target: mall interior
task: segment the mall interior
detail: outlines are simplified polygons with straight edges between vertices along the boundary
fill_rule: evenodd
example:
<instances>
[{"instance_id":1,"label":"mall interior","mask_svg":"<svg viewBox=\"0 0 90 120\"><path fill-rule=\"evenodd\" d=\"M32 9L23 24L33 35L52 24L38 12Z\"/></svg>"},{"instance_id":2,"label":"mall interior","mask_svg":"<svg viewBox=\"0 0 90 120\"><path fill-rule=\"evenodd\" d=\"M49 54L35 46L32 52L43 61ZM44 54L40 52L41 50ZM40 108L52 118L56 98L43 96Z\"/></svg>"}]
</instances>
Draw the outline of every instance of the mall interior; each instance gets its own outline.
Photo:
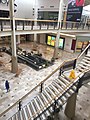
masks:
<instances>
[{"instance_id":1,"label":"mall interior","mask_svg":"<svg viewBox=\"0 0 90 120\"><path fill-rule=\"evenodd\" d=\"M90 4L90 0L0 0L0 120L90 120L90 66Z\"/></svg>"}]
</instances>

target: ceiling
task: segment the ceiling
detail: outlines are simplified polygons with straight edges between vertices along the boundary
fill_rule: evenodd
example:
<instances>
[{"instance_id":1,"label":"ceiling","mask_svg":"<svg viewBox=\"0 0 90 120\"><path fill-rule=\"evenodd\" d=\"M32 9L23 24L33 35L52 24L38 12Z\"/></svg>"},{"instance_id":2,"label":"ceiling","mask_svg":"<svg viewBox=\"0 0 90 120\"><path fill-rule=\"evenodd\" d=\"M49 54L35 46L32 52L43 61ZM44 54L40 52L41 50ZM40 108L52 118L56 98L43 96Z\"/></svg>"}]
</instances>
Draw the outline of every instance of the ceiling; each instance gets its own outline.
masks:
<instances>
[{"instance_id":1,"label":"ceiling","mask_svg":"<svg viewBox=\"0 0 90 120\"><path fill-rule=\"evenodd\" d=\"M85 0L85 5L83 6L89 5L90 4L90 0Z\"/></svg>"}]
</instances>

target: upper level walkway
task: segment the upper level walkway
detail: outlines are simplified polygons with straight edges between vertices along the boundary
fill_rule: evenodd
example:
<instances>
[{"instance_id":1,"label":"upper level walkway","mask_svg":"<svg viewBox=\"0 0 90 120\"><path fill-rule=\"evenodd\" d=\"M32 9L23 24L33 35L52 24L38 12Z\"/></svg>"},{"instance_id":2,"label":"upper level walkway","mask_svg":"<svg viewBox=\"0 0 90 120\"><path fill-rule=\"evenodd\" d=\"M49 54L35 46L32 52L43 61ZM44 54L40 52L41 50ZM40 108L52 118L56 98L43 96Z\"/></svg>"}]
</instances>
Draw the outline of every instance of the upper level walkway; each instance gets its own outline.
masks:
<instances>
[{"instance_id":1,"label":"upper level walkway","mask_svg":"<svg viewBox=\"0 0 90 120\"><path fill-rule=\"evenodd\" d=\"M62 33L89 33L90 31L90 26L88 23L88 25L84 23L78 22L68 22L70 21L66 22L62 21L60 25L60 22L58 27L57 28L58 21L50 20L36 20L38 21L31 19L27 19L15 18L15 27L16 33L14 34L19 35L26 34L30 34L39 33L37 34L44 33L50 33L54 32L57 33L58 29L62 29L59 31ZM10 36L11 34L12 27L11 25L10 18L0 18L0 36ZM34 25L35 22L38 25Z\"/></svg>"}]
</instances>

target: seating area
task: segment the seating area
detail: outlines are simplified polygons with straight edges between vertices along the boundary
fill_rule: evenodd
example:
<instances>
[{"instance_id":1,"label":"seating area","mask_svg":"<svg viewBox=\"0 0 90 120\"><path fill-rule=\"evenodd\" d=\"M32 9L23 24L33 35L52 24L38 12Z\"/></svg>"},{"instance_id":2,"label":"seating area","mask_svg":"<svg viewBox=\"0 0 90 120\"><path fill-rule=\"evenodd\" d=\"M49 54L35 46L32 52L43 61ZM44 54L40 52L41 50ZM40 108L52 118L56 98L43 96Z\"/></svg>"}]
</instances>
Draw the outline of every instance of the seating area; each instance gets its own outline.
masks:
<instances>
[{"instance_id":1,"label":"seating area","mask_svg":"<svg viewBox=\"0 0 90 120\"><path fill-rule=\"evenodd\" d=\"M42 54L34 54L32 50L31 53L26 52L28 51L24 51L20 48L17 48L17 52L18 62L24 63L25 64L31 67L36 70L41 70L39 69L45 68L51 65L53 65L53 62L51 61L45 60L47 59L42 58ZM2 47L1 49L0 47L0 51L8 53L10 56L11 54L11 49L7 49L6 47Z\"/></svg>"}]
</instances>

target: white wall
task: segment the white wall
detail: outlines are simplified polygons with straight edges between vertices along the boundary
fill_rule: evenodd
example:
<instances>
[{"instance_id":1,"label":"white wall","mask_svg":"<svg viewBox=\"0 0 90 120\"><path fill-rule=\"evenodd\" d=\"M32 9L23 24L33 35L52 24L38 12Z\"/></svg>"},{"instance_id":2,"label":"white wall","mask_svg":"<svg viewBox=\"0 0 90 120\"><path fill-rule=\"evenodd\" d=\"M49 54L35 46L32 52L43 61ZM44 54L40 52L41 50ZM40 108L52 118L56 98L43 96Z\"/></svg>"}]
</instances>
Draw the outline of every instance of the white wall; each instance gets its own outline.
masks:
<instances>
[{"instance_id":1,"label":"white wall","mask_svg":"<svg viewBox=\"0 0 90 120\"><path fill-rule=\"evenodd\" d=\"M0 3L0 10L9 10L9 6L6 5L8 4L4 4Z\"/></svg>"},{"instance_id":2,"label":"white wall","mask_svg":"<svg viewBox=\"0 0 90 120\"><path fill-rule=\"evenodd\" d=\"M15 13L15 17L22 18L33 18L33 11L34 1L36 0L15 0L15 2L17 5L18 6L14 8L18 11L16 12ZM7 7L7 4L4 4L0 3L0 10L9 10L9 4Z\"/></svg>"},{"instance_id":3,"label":"white wall","mask_svg":"<svg viewBox=\"0 0 90 120\"><path fill-rule=\"evenodd\" d=\"M90 19L90 5L86 5L88 6L83 7L83 10L82 15L88 16Z\"/></svg>"},{"instance_id":4,"label":"white wall","mask_svg":"<svg viewBox=\"0 0 90 120\"><path fill-rule=\"evenodd\" d=\"M55 11L53 10L58 10L59 6L59 0L38 0L38 6L40 10L48 11L47 10L49 11L51 10ZM50 6L55 6L51 8ZM41 7L44 6L44 8Z\"/></svg>"},{"instance_id":5,"label":"white wall","mask_svg":"<svg viewBox=\"0 0 90 120\"><path fill-rule=\"evenodd\" d=\"M42 44L46 44L45 39L46 41L46 34L40 34L40 43Z\"/></svg>"},{"instance_id":6,"label":"white wall","mask_svg":"<svg viewBox=\"0 0 90 120\"><path fill-rule=\"evenodd\" d=\"M74 38L69 37L65 37L64 51L65 50L71 52L73 52L73 50L71 50L72 40Z\"/></svg>"},{"instance_id":7,"label":"white wall","mask_svg":"<svg viewBox=\"0 0 90 120\"><path fill-rule=\"evenodd\" d=\"M61 37L65 38L64 50L71 52L73 52L73 50L71 50L72 40L74 38L62 36ZM46 34L40 34L40 43L45 44L46 44L45 39L46 41Z\"/></svg>"},{"instance_id":8,"label":"white wall","mask_svg":"<svg viewBox=\"0 0 90 120\"><path fill-rule=\"evenodd\" d=\"M22 18L33 18L33 8L34 0L15 0L15 2L17 5L17 12L15 13L15 17Z\"/></svg>"},{"instance_id":9,"label":"white wall","mask_svg":"<svg viewBox=\"0 0 90 120\"><path fill-rule=\"evenodd\" d=\"M17 5L17 12L15 13L15 17L22 18L34 18L33 13L33 9L35 5L35 0L15 0L15 2ZM60 0L37 0L37 5L40 10L45 11L58 11L59 5ZM9 6L6 5L8 4L4 4L0 3L0 10L9 10ZM67 4L67 0L64 0L64 3ZM50 8L50 6L54 6L54 8ZM41 8L41 6L44 6L44 8Z\"/></svg>"},{"instance_id":10,"label":"white wall","mask_svg":"<svg viewBox=\"0 0 90 120\"><path fill-rule=\"evenodd\" d=\"M60 0L38 0L38 6L40 10L48 11L47 10L49 11L53 10L51 11L58 11L59 7ZM69 0L63 0L65 6L66 5L67 7L68 1ZM44 6L44 8L41 8L41 6ZM50 7L50 6L54 6L55 7Z\"/></svg>"}]
</instances>

